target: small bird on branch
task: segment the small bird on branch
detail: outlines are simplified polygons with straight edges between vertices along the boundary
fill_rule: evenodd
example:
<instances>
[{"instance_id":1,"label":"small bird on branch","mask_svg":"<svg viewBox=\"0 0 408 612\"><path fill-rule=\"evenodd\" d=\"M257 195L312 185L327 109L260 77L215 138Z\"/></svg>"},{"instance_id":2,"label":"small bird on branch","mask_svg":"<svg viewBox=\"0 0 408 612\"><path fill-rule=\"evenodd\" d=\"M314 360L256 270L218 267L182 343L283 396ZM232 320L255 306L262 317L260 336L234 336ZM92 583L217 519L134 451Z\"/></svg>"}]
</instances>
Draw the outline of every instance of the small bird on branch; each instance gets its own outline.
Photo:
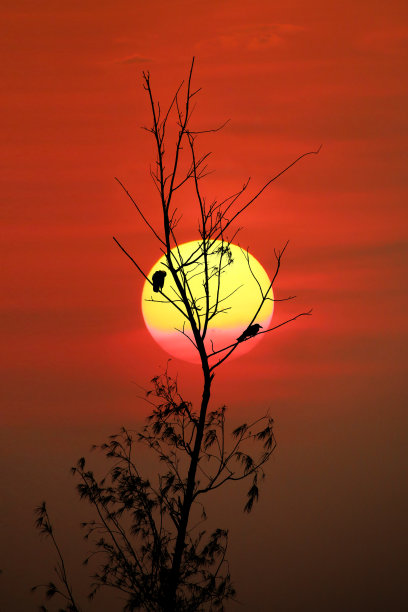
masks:
<instances>
[{"instance_id":1,"label":"small bird on branch","mask_svg":"<svg viewBox=\"0 0 408 612\"><path fill-rule=\"evenodd\" d=\"M262 328L262 326L258 324L253 324L248 327L237 339L238 342L241 342L249 338L254 337L258 333L260 328Z\"/></svg>"},{"instance_id":2,"label":"small bird on branch","mask_svg":"<svg viewBox=\"0 0 408 612\"><path fill-rule=\"evenodd\" d=\"M162 290L163 289L166 273L167 275L166 271L160 270L154 273L152 277L153 285L153 290L154 292L158 292Z\"/></svg>"}]
</instances>

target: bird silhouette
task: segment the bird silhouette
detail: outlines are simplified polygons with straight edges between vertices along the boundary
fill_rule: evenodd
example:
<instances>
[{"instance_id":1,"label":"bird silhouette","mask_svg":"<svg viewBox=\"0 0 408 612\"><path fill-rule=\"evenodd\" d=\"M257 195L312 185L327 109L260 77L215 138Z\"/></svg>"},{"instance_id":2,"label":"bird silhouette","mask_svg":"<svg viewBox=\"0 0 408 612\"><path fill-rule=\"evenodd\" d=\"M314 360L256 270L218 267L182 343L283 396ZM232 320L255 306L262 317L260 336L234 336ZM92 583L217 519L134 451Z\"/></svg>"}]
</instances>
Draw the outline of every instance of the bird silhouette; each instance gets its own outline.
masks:
<instances>
[{"instance_id":1,"label":"bird silhouette","mask_svg":"<svg viewBox=\"0 0 408 612\"><path fill-rule=\"evenodd\" d=\"M253 324L248 327L237 339L238 342L241 342L249 338L253 337L258 333L260 328L262 328L262 326L258 324Z\"/></svg>"},{"instance_id":2,"label":"bird silhouette","mask_svg":"<svg viewBox=\"0 0 408 612\"><path fill-rule=\"evenodd\" d=\"M166 271L160 270L154 273L152 277L153 285L153 290L154 292L158 292L162 290L163 289L166 273L167 275Z\"/></svg>"}]
</instances>

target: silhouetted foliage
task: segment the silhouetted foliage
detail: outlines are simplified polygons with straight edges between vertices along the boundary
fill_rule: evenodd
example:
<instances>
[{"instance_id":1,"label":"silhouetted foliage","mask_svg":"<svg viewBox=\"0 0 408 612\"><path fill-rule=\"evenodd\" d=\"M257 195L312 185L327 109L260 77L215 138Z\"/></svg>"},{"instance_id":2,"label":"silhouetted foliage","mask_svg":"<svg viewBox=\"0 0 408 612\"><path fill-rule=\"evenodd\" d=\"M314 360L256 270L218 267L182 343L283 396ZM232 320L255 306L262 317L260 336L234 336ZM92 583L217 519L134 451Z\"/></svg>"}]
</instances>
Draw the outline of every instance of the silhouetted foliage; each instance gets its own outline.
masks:
<instances>
[{"instance_id":1,"label":"silhouetted foliage","mask_svg":"<svg viewBox=\"0 0 408 612\"><path fill-rule=\"evenodd\" d=\"M96 553L102 552L105 560L94 577L95 582L92 597L103 584L120 589L129 595L127 610L142 608L157 610L166 608L172 564L172 556L179 526L183 518L183 498L186 492L187 480L182 466L192 457L192 443L195 437L199 417L189 402L184 401L178 393L176 380L167 374L153 379L154 389L147 397L155 406L142 432L134 432L124 429L99 448L113 464L107 475L99 482L82 458L73 470L80 480L78 491L97 511L100 520L84 523L87 538L93 538ZM245 508L248 512L257 496L257 479L263 476L262 467L275 447L271 418L265 417L249 426L245 425L233 432L233 443L227 451L225 436L225 406L207 414L200 457L200 475L194 482L193 503L198 509L198 525L187 529L174 609L182 611L199 610L207 603L212 609L222 609L222 601L234 594L225 557L228 532L220 528L209 534L201 526L206 516L200 497L230 480L240 480L250 476L252 481ZM135 461L133 448L136 443L147 445L165 466L154 482L142 476ZM262 452L254 459L245 449L245 443L257 440L261 442Z\"/></svg>"},{"instance_id":2,"label":"silhouetted foliage","mask_svg":"<svg viewBox=\"0 0 408 612\"><path fill-rule=\"evenodd\" d=\"M65 608L59 608L59 612L81 612L75 601L71 586L68 580L65 564L60 548L55 537L54 530L44 501L40 506L35 509L36 520L35 524L40 533L51 539L57 554L58 559L54 570L58 579L58 585L51 581L46 584L31 587L33 592L39 588L43 588L47 599L52 599L55 595L59 595L66 603ZM47 612L46 606L40 606L41 612Z\"/></svg>"},{"instance_id":3,"label":"silhouetted foliage","mask_svg":"<svg viewBox=\"0 0 408 612\"><path fill-rule=\"evenodd\" d=\"M152 114L152 126L146 129L154 138L156 158L151 177L157 190L163 225L161 230L155 228L120 180L116 179L132 202L145 225L152 233L164 257L164 270L157 270L150 279L134 257L114 238L117 244L159 296L151 296L150 301L170 304L183 318L183 327L177 331L195 346L203 377L201 403L196 407L182 398L178 390L177 379L165 373L152 379L152 388L145 396L153 409L144 428L140 432L123 429L98 448L111 464L102 480L95 475L83 457L71 471L79 479L78 493L93 508L95 518L82 524L92 549L85 563L97 564L92 578L91 599L102 586L116 589L126 600L125 609L172 612L207 610L223 610L223 603L235 595L226 558L228 530L218 528L209 532L203 527L206 516L204 501L206 495L231 482L249 479L250 483L243 510L250 513L259 496L259 485L264 476L263 467L276 447L273 431L273 421L269 415L241 425L228 435L226 431L225 406L210 410L211 389L216 371L241 344L310 313L303 312L273 327L260 331L261 325L255 322L266 302L273 299L272 287L277 277L287 244L280 250L275 250L276 268L269 285L263 287L252 269L248 251L241 250L259 290L259 304L242 333L232 345L216 348L208 334L210 323L229 310L228 300L240 287L228 292L223 291L223 280L232 262L231 245L239 230L234 228L235 221L278 177L305 156L319 151L307 152L273 177L244 202L242 198L248 188L249 178L235 194L208 203L201 191L201 181L208 174L207 165L209 153L198 154L197 141L201 134L221 129L191 129L192 99L199 90L191 91L193 60L185 88L185 99L181 101L182 82L165 113L152 94L149 72L142 75ZM194 188L199 222L197 246L187 258L182 255L175 231L182 217L174 202L178 190L190 182ZM77 610L59 549L44 503L37 511L37 527L52 540L60 560L56 570L60 587L50 583L46 586L48 598L57 594L66 599L68 610ZM137 444L145 445L155 454L162 468L154 479L142 475L136 461L134 449ZM178 131L173 148L167 141L167 124L173 113ZM192 290L192 278L201 277L198 293ZM179 160L187 154L190 158L183 170Z\"/></svg>"}]
</instances>

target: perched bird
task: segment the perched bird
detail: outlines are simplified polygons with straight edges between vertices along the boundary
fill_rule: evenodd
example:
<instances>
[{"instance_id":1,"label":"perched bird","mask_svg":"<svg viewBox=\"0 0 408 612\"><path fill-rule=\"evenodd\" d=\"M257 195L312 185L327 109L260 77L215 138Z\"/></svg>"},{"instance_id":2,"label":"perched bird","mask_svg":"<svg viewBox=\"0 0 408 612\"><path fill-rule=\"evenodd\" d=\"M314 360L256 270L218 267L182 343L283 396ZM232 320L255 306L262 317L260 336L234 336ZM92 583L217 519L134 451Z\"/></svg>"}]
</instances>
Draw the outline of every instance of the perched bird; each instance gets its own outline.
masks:
<instances>
[{"instance_id":1,"label":"perched bird","mask_svg":"<svg viewBox=\"0 0 408 612\"><path fill-rule=\"evenodd\" d=\"M262 326L258 324L253 324L248 327L237 339L238 342L242 342L248 338L254 337L259 331L259 329L263 327Z\"/></svg>"},{"instance_id":2,"label":"perched bird","mask_svg":"<svg viewBox=\"0 0 408 612\"><path fill-rule=\"evenodd\" d=\"M154 273L152 277L153 285L153 290L154 292L158 292L162 290L163 289L166 273L167 275L166 271L160 270Z\"/></svg>"}]
</instances>

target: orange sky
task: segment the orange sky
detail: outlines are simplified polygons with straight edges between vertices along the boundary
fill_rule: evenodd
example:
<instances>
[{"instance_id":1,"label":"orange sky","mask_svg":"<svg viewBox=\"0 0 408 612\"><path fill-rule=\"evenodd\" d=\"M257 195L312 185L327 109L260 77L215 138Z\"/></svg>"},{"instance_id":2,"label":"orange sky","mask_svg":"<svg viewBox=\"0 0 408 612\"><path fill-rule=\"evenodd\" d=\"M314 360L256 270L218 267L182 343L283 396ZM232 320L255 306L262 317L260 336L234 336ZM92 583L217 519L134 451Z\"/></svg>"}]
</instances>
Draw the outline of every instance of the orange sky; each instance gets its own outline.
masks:
<instances>
[{"instance_id":1,"label":"orange sky","mask_svg":"<svg viewBox=\"0 0 408 612\"><path fill-rule=\"evenodd\" d=\"M232 119L222 132L202 138L202 149L213 151L212 168L217 171L207 179L207 197L231 194L250 175L254 189L302 153L324 144L320 155L307 158L273 185L246 215L241 240L271 273L273 269L273 249L291 240L276 289L278 295L297 294L297 301L276 307L276 321L313 306L314 315L265 338L250 354L225 366L216 377L215 400L227 403L238 418L270 409L276 419L279 450L269 466L264 498L249 524L238 516L232 551L235 574L242 584L242 598L258 598L255 610L263 611L272 575L277 610L395 610L402 609L401 526L407 510L402 498L406 388L407 274L407 15L406 2L346 1L342 3L253 1L80 1L6 1L2 3L2 220L3 299L1 304L4 444L5 481L11 499L5 522L10 550L10 584L19 583L21 553L26 557L23 573L31 587L36 546L46 558L46 547L31 534L31 508L45 496L65 508L69 494L54 482L93 441L123 424L137 423L146 412L135 383L144 386L166 364L167 355L154 343L144 327L139 305L142 280L111 240L115 234L147 270L161 254L112 177L118 176L155 220L155 192L147 173L154 146L140 126L149 123L149 111L141 80L141 70L151 70L153 88L162 101L168 100L196 55L195 85L202 87L196 113L197 125L208 127ZM198 377L195 365L173 362L187 395L195 395ZM254 557L254 579L245 578L241 555ZM193 239L194 217L186 215L180 238ZM5 593L6 612L27 609L23 594L11 604ZM17 520L23 526L24 537L13 532ZM30 481L24 496L15 484ZM267 539L261 525L272 531Z\"/></svg>"}]
</instances>

